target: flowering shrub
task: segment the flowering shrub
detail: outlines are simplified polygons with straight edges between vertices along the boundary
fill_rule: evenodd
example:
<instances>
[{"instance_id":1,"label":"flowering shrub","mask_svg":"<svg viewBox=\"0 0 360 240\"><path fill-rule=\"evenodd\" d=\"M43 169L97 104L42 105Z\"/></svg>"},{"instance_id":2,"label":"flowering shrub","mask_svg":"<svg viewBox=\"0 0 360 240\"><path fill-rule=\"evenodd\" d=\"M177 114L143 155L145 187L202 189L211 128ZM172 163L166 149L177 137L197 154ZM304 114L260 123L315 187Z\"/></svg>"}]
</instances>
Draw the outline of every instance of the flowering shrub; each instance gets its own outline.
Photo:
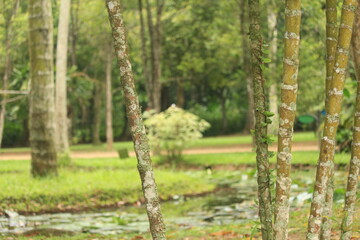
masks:
<instances>
[{"instance_id":1,"label":"flowering shrub","mask_svg":"<svg viewBox=\"0 0 360 240\"><path fill-rule=\"evenodd\" d=\"M151 112L145 112L144 115L145 120L144 123L145 124L152 149L155 153L160 154L165 152L168 160L172 162L180 159L183 151L192 142L202 137L202 132L209 128L210 124L204 120L201 119L197 116L173 105L163 112L151 115Z\"/></svg>"}]
</instances>

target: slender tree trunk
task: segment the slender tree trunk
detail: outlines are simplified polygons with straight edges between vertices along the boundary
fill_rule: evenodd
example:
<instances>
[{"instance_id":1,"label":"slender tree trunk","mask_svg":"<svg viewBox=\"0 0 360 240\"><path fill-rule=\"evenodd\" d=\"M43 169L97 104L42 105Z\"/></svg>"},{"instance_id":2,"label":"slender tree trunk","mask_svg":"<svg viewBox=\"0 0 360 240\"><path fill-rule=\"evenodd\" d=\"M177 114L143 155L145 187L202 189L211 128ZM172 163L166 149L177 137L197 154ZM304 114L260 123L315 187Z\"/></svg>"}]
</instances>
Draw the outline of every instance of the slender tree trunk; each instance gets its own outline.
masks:
<instances>
[{"instance_id":1,"label":"slender tree trunk","mask_svg":"<svg viewBox=\"0 0 360 240\"><path fill-rule=\"evenodd\" d=\"M148 63L148 56L146 46L145 30L145 26L143 14L143 4L142 0L138 0L139 11L140 19L140 27L141 47L142 54L143 72L143 76L144 76L146 92L148 100L148 107L153 110L153 91L152 80Z\"/></svg>"},{"instance_id":2,"label":"slender tree trunk","mask_svg":"<svg viewBox=\"0 0 360 240\"><path fill-rule=\"evenodd\" d=\"M71 19L70 30L70 52L71 66L77 66L76 47L77 43L78 29L79 31L78 20L78 12L80 5L80 0L73 0L73 3L75 2L76 6L75 8L73 4L70 8Z\"/></svg>"},{"instance_id":3,"label":"slender tree trunk","mask_svg":"<svg viewBox=\"0 0 360 240\"><path fill-rule=\"evenodd\" d=\"M357 96L356 101L354 122L352 150L349 171L347 183L347 188L345 196L344 216L342 221L341 230L341 240L350 240L352 235L354 215L355 213L356 196L360 171L360 8L358 8L357 11L353 34L352 43L352 51L354 59L356 76L357 80ZM360 0L358 0L358 4L360 4Z\"/></svg>"},{"instance_id":4,"label":"slender tree trunk","mask_svg":"<svg viewBox=\"0 0 360 240\"><path fill-rule=\"evenodd\" d=\"M296 110L296 103L298 86L297 81L298 77L300 33L301 17L301 0L286 0L285 5L285 14L284 59L283 82L281 92L280 119L279 123L278 138L277 172L276 189L275 216L275 222L274 226L275 234L275 239L280 240L288 240L288 233L287 228L289 220L289 204L291 181L290 177L292 153L291 154L293 132Z\"/></svg>"},{"instance_id":5,"label":"slender tree trunk","mask_svg":"<svg viewBox=\"0 0 360 240\"><path fill-rule=\"evenodd\" d=\"M339 122L339 116L341 109L346 72L348 63L349 49L352 35L352 31L355 15L355 11L357 7L357 0L344 0L342 10L341 22L339 30L339 34L333 74L326 102L326 115L324 127L323 137L321 141L321 145L319 161L317 169L315 185L314 186L313 200L311 204L310 217L309 216L307 239L312 240L320 238L320 233L325 199L327 192L332 173L335 148L336 133Z\"/></svg>"},{"instance_id":6,"label":"slender tree trunk","mask_svg":"<svg viewBox=\"0 0 360 240\"><path fill-rule=\"evenodd\" d=\"M68 136L68 129L67 106L67 85L66 81L67 65L68 37L69 28L70 8L70 0L62 0L60 3L59 26L58 29L57 50L56 57L56 96L55 100L56 104L56 116L57 138L57 143L58 159L59 163L65 165L69 165L71 161L70 154Z\"/></svg>"},{"instance_id":7,"label":"slender tree trunk","mask_svg":"<svg viewBox=\"0 0 360 240\"><path fill-rule=\"evenodd\" d=\"M221 107L222 123L222 134L225 134L228 126L227 112L226 103L226 97L224 95L224 90L222 90L220 94L221 94L220 101L221 99Z\"/></svg>"},{"instance_id":8,"label":"slender tree trunk","mask_svg":"<svg viewBox=\"0 0 360 240\"><path fill-rule=\"evenodd\" d=\"M43 177L49 175L57 175L57 160L55 130L55 117L54 113L55 107L55 102L53 74L53 24L51 4L51 0L29 0L29 31L30 71L31 81L29 122L30 133L31 159L31 172L34 177Z\"/></svg>"},{"instance_id":9,"label":"slender tree trunk","mask_svg":"<svg viewBox=\"0 0 360 240\"><path fill-rule=\"evenodd\" d=\"M96 83L95 86L94 99L93 118L93 137L92 141L93 145L100 145L101 143L100 136L101 120L101 116L102 96L102 84L100 83Z\"/></svg>"},{"instance_id":10,"label":"slender tree trunk","mask_svg":"<svg viewBox=\"0 0 360 240\"><path fill-rule=\"evenodd\" d=\"M326 75L325 86L326 92L325 101L327 102L328 95L331 85L332 77L333 73L338 37L337 9L337 0L326 0L326 49L327 53L326 60ZM333 174L334 169L332 167L330 175L331 177L328 185L328 189L326 194L325 199L320 237L321 240L325 240L330 239L331 235L331 231L332 219L331 221L332 213L333 200L334 184Z\"/></svg>"},{"instance_id":11,"label":"slender tree trunk","mask_svg":"<svg viewBox=\"0 0 360 240\"><path fill-rule=\"evenodd\" d=\"M276 29L277 21L275 8L277 7L275 0L271 0L268 8L268 12L267 19L268 17L269 39L270 44L269 49L269 56L272 61L269 64L269 75L271 84L269 91L269 110L275 115L272 119L272 123L268 125L268 132L274 135L278 134L279 119L278 102L278 98L277 91L278 85L276 64L277 54L277 27Z\"/></svg>"},{"instance_id":12,"label":"slender tree trunk","mask_svg":"<svg viewBox=\"0 0 360 240\"><path fill-rule=\"evenodd\" d=\"M106 70L106 129L107 149L112 151L113 147L113 137L112 108L113 108L112 103L112 58L113 50L109 49L107 53ZM111 43L110 46L112 46Z\"/></svg>"},{"instance_id":13,"label":"slender tree trunk","mask_svg":"<svg viewBox=\"0 0 360 240\"><path fill-rule=\"evenodd\" d=\"M262 236L263 240L269 240L273 239L273 221L271 193L270 188L269 159L267 136L267 121L268 123L266 108L265 83L261 66L263 64L262 59L263 54L262 51L262 44L263 40L261 35L260 18L259 0L249 0L250 32L251 45L252 65L254 96L255 118L256 120L255 129L256 154L258 177L258 187L259 209L259 213L261 225Z\"/></svg>"},{"instance_id":14,"label":"slender tree trunk","mask_svg":"<svg viewBox=\"0 0 360 240\"><path fill-rule=\"evenodd\" d=\"M154 240L159 240L166 239L165 234L165 226L160 208L160 204L153 170L150 155L149 145L142 119L140 107L135 85L132 69L128 54L128 48L124 24L121 13L120 5L117 0L106 0L110 23L112 28L113 35L116 54L118 61L120 70L123 89L125 99L126 109L136 154L138 161L138 168L142 184L143 193L145 198L146 208L149 220L151 233Z\"/></svg>"},{"instance_id":15,"label":"slender tree trunk","mask_svg":"<svg viewBox=\"0 0 360 240\"><path fill-rule=\"evenodd\" d=\"M248 7L245 0L239 0L240 20L240 32L242 41L243 63L245 74L247 91L248 109L247 108L246 123L244 129L245 133L250 133L250 130L255 128L254 104L254 92L252 84L251 72L250 57L250 47L248 41L247 30L248 20L248 16L246 15Z\"/></svg>"},{"instance_id":16,"label":"slender tree trunk","mask_svg":"<svg viewBox=\"0 0 360 240\"><path fill-rule=\"evenodd\" d=\"M184 108L185 103L184 86L184 80L180 77L177 81L177 85L176 102L176 106L180 108Z\"/></svg>"},{"instance_id":17,"label":"slender tree trunk","mask_svg":"<svg viewBox=\"0 0 360 240\"><path fill-rule=\"evenodd\" d=\"M162 11L164 3L163 0L156 0L157 9L156 20L156 25L154 26L152 18L151 4L150 4L149 0L146 0L146 7L148 19L148 25L150 37L151 52L152 80L152 91L153 93L151 107L157 112L161 112L161 52L161 40L162 36L161 31L161 19Z\"/></svg>"}]
</instances>

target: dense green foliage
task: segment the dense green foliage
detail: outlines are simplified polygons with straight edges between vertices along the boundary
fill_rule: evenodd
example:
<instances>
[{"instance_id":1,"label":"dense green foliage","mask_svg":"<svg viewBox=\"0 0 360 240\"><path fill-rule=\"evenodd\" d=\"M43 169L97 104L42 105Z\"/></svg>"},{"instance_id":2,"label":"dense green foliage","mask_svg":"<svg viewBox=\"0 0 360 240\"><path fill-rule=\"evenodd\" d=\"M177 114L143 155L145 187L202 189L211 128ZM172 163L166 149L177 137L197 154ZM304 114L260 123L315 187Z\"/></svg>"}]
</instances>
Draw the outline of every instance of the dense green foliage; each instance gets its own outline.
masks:
<instances>
[{"instance_id":1,"label":"dense green foliage","mask_svg":"<svg viewBox=\"0 0 360 240\"><path fill-rule=\"evenodd\" d=\"M240 25L239 19L240 9L237 1L188 0L178 1L166 1L162 18L162 108L166 109L180 98L184 98L184 108L204 119L212 125L204 135L214 135L240 132L244 130L247 109L245 72L242 60ZM104 87L106 52L111 41L110 29L103 1L87 0L72 1L69 46L68 95L68 116L71 121L71 143L91 142L93 133L94 116L100 114L103 122L105 121L105 107L100 108L100 112L95 112L94 101L100 101L95 95L95 84ZM302 29L300 58L301 66L299 76L299 95L298 114L314 113L323 109L324 89L324 61L325 56L324 45L324 10L322 4L307 0L303 0L303 22L307 22ZM27 42L27 1L20 1L21 6L15 19L14 26L12 57L13 63L10 85L10 90L27 90L29 73ZM143 110L147 108L147 103L141 55L140 23L137 1L123 0L124 16L128 31L134 73ZM28 131L27 115L28 109L27 97L23 96L20 100L8 103L4 136L4 146L27 145ZM116 140L127 138L126 125L122 95L120 89L119 73L114 58L112 76L113 74L114 134ZM276 66L276 71L265 71L267 79L278 79L282 70L281 59L283 48L279 37L276 59L272 59ZM282 9L277 9L278 22L276 26L279 36L283 36L284 23L281 16ZM57 33L59 3L53 5L55 38ZM267 31L267 20L264 15L262 21L265 41L269 42ZM3 39L3 15L0 15L0 39ZM105 124L101 124L100 135L103 141L105 138ZM0 45L0 59L4 58L4 48ZM0 77L3 71L3 61L0 61ZM146 29L147 48L149 48L148 34Z\"/></svg>"}]
</instances>

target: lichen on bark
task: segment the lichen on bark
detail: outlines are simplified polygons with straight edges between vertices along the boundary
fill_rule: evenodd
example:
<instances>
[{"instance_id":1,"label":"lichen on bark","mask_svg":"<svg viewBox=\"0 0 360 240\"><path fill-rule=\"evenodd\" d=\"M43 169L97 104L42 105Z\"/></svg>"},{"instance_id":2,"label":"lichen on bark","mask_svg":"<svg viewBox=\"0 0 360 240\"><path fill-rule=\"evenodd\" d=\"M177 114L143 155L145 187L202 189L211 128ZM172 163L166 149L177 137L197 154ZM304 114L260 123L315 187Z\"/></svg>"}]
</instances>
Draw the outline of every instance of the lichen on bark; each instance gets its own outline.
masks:
<instances>
[{"instance_id":1,"label":"lichen on bark","mask_svg":"<svg viewBox=\"0 0 360 240\"><path fill-rule=\"evenodd\" d=\"M262 47L263 41L261 34L261 29L259 20L260 16L259 0L249 0L250 31L251 49L252 72L253 78L255 121L255 135L256 153L258 181L259 214L260 218L262 236L263 240L269 240L273 239L273 220L272 205L270 185L269 160L267 128L268 119L266 108L265 81L262 70L263 58L263 51Z\"/></svg>"},{"instance_id":2,"label":"lichen on bark","mask_svg":"<svg viewBox=\"0 0 360 240\"><path fill-rule=\"evenodd\" d=\"M289 202L291 182L290 174L291 166L291 160L292 156L291 152L293 131L296 111L296 104L298 84L297 84L299 61L298 57L299 53L300 34L301 14L301 0L287 0L285 4L285 30L284 41L285 45L284 56L283 85L282 83L281 94L280 116L278 138L277 172L275 211L275 222L274 227L275 235L275 239L281 240L279 239L287 240L287 229L289 218Z\"/></svg>"},{"instance_id":3,"label":"lichen on bark","mask_svg":"<svg viewBox=\"0 0 360 240\"><path fill-rule=\"evenodd\" d=\"M353 221L355 210L356 196L360 171L360 8L358 8L356 14L356 18L353 32L352 45L352 49L354 60L356 77L357 79L357 95L355 109L353 136L353 142L351 152L351 157L348 176L346 193L345 197L344 214L341 227L341 240L350 240L351 238L353 227ZM360 0L357 1L360 3Z\"/></svg>"},{"instance_id":4,"label":"lichen on bark","mask_svg":"<svg viewBox=\"0 0 360 240\"><path fill-rule=\"evenodd\" d=\"M326 116L324 126L323 137L321 141L321 144L319 160L317 168L316 177L314 188L313 199L311 204L307 235L308 240L316 240L320 238L320 234L325 200L328 189L328 185L332 176L333 163L335 147L335 141L336 133L339 122L339 117L343 95L343 90L344 86L349 55L349 50L352 34L352 29L354 21L357 4L357 0L344 0L342 9L341 22L339 30L338 41L333 73L330 87L327 94L326 107Z\"/></svg>"},{"instance_id":5,"label":"lichen on bark","mask_svg":"<svg viewBox=\"0 0 360 240\"><path fill-rule=\"evenodd\" d=\"M57 175L57 161L55 131L55 117L54 112L55 106L53 72L53 23L51 5L51 0L29 0L29 37L30 69L31 85L30 96L29 125L30 136L31 156L31 171L33 176L38 177L42 177L50 175Z\"/></svg>"},{"instance_id":6,"label":"lichen on bark","mask_svg":"<svg viewBox=\"0 0 360 240\"><path fill-rule=\"evenodd\" d=\"M142 119L138 97L136 91L134 78L131 65L128 54L128 46L125 32L125 28L122 16L120 3L116 0L105 0L107 8L114 41L114 45L121 76L121 81L124 94L127 115L130 127L131 133L138 162L138 168L142 184L146 208L150 225L150 231L154 240L161 240L166 239L165 234L165 226L160 207L160 202L155 181L150 155L149 145Z\"/></svg>"}]
</instances>

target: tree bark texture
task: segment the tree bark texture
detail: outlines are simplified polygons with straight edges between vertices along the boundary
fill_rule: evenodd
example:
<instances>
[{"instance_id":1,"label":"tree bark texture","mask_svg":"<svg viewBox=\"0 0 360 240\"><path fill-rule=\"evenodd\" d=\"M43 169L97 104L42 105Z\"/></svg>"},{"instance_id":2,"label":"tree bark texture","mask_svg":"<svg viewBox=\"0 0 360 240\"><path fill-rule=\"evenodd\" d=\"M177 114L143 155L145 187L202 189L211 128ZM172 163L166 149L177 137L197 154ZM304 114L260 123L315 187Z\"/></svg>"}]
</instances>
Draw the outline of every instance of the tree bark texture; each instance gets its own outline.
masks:
<instances>
[{"instance_id":1,"label":"tree bark texture","mask_svg":"<svg viewBox=\"0 0 360 240\"><path fill-rule=\"evenodd\" d=\"M70 164L71 159L70 156L68 132L67 104L67 85L66 81L67 67L68 37L69 30L70 8L70 0L62 0L60 3L59 24L58 29L57 50L56 55L56 89L55 91L56 95L55 99L56 105L57 148L58 154L58 159L59 163L66 165Z\"/></svg>"},{"instance_id":2,"label":"tree bark texture","mask_svg":"<svg viewBox=\"0 0 360 240\"><path fill-rule=\"evenodd\" d=\"M269 64L269 75L271 84L269 91L269 109L274 115L272 118L272 123L268 125L268 133L275 135L278 134L279 119L278 100L277 88L278 86L276 63L277 59L277 34L278 36L276 25L277 27L277 18L276 14L277 14L275 10L277 7L275 0L271 0L268 5L268 13L267 17L268 21L269 37L269 58L272 60Z\"/></svg>"},{"instance_id":3,"label":"tree bark texture","mask_svg":"<svg viewBox=\"0 0 360 240\"><path fill-rule=\"evenodd\" d=\"M239 8L240 12L239 16L240 20L240 33L242 41L242 52L243 60L242 64L244 68L246 81L247 93L248 106L246 118L246 124L243 130L247 133L250 133L250 130L255 128L254 103L254 92L252 84L251 72L250 57L250 48L248 40L247 30L248 20L248 16L246 15L248 7L245 0L239 0Z\"/></svg>"},{"instance_id":4,"label":"tree bark texture","mask_svg":"<svg viewBox=\"0 0 360 240\"><path fill-rule=\"evenodd\" d=\"M30 132L31 160L31 171L33 176L40 177L57 174L57 160L55 130L55 100L53 74L53 24L51 4L51 0L29 0L29 32L30 68L31 83L30 98L29 124Z\"/></svg>"},{"instance_id":5,"label":"tree bark texture","mask_svg":"<svg viewBox=\"0 0 360 240\"><path fill-rule=\"evenodd\" d=\"M321 146L319 160L317 168L316 179L314 187L313 199L311 204L310 215L308 222L308 227L307 240L316 240L320 238L320 234L325 200L330 180L334 163L333 161L334 157L336 140L336 133L339 122L339 116L341 109L341 105L343 96L343 92L349 55L349 51L352 34L352 30L355 16L355 11L357 7L357 0L344 0L342 8L341 22L339 30L338 41L334 66L333 74L330 87L327 94L326 107L326 115L323 136L321 142Z\"/></svg>"},{"instance_id":6,"label":"tree bark texture","mask_svg":"<svg viewBox=\"0 0 360 240\"><path fill-rule=\"evenodd\" d=\"M347 185L346 193L345 197L344 216L342 221L341 230L341 240L350 240L352 234L356 200L356 196L360 171L360 8L358 8L356 14L356 18L353 32L352 45L352 51L354 59L356 76L357 80L357 96L356 100L354 121L353 136L352 148ZM358 5L360 2L360 0L358 0Z\"/></svg>"},{"instance_id":7,"label":"tree bark texture","mask_svg":"<svg viewBox=\"0 0 360 240\"><path fill-rule=\"evenodd\" d=\"M259 209L259 213L261 225L262 238L265 240L273 239L273 227L270 184L269 163L269 158L267 138L267 123L268 121L266 113L265 81L261 67L263 63L262 60L263 53L262 52L262 46L263 40L261 34L261 29L259 21L260 15L259 0L249 0L250 31L252 64L253 84L254 91L255 123L255 132L256 154L258 177L258 187Z\"/></svg>"},{"instance_id":8,"label":"tree bark texture","mask_svg":"<svg viewBox=\"0 0 360 240\"><path fill-rule=\"evenodd\" d=\"M153 23L151 5L149 0L146 0L146 8L147 12L149 33L150 37L151 55L151 67L152 65L151 77L152 85L151 83L152 91L151 103L149 107L153 109L157 112L161 112L161 86L162 88L161 79L161 40L162 36L161 29L162 25L161 24L161 18L164 1L162 0L156 0L156 24Z\"/></svg>"},{"instance_id":9,"label":"tree bark texture","mask_svg":"<svg viewBox=\"0 0 360 240\"><path fill-rule=\"evenodd\" d=\"M335 60L336 50L338 38L337 8L337 0L326 0L326 63L326 68L325 93L327 96L330 89L332 78ZM330 175L331 177L329 181L328 188L325 198L325 200L320 237L321 240L325 240L330 239L331 235L331 228L332 222L331 218L332 214L333 199L334 185L333 173L334 169L332 167Z\"/></svg>"},{"instance_id":10,"label":"tree bark texture","mask_svg":"<svg viewBox=\"0 0 360 240\"><path fill-rule=\"evenodd\" d=\"M284 240L288 239L288 235L287 228L289 220L289 204L291 181L290 177L292 153L291 154L293 132L296 110L296 104L298 85L297 81L298 77L299 59L300 30L301 20L301 0L286 0L285 5L285 13L284 60L283 81L281 89L281 100L279 121L278 140L277 168L276 191L275 214L275 223L274 227L275 231L275 239L280 240Z\"/></svg>"},{"instance_id":11,"label":"tree bark texture","mask_svg":"<svg viewBox=\"0 0 360 240\"><path fill-rule=\"evenodd\" d=\"M119 66L126 107L126 111L134 144L134 147L138 162L138 168L142 184L143 193L145 198L146 208L150 225L150 231L154 240L159 240L166 239L165 232L165 226L160 207L160 202L151 161L149 145L142 119L141 111L137 94L131 65L128 54L128 46L125 32L125 28L121 13L120 3L116 0L106 0L106 4L109 15L110 24L111 24L114 41L115 50Z\"/></svg>"},{"instance_id":12,"label":"tree bark texture","mask_svg":"<svg viewBox=\"0 0 360 240\"><path fill-rule=\"evenodd\" d=\"M106 129L107 149L112 151L113 147L113 125L112 116L113 118L112 111L113 107L112 102L112 58L113 50L109 49L107 53L106 68L105 73L106 71ZM112 46L112 44L109 45Z\"/></svg>"}]
</instances>

